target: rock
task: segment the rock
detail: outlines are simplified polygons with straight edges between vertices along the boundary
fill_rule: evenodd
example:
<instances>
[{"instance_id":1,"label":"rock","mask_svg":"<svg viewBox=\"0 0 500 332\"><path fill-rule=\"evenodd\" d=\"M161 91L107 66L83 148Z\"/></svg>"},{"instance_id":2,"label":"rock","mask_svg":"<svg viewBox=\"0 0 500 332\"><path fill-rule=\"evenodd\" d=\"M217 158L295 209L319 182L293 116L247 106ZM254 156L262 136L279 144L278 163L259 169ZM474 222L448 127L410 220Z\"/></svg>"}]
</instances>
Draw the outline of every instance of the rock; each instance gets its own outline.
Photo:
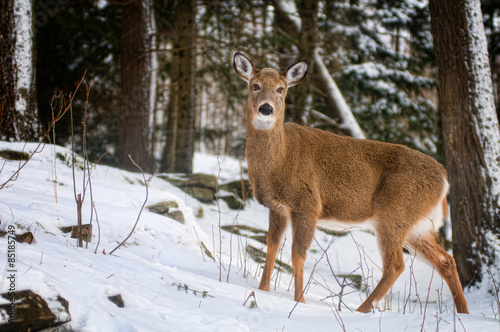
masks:
<instances>
[{"instance_id":1,"label":"rock","mask_svg":"<svg viewBox=\"0 0 500 332\"><path fill-rule=\"evenodd\" d=\"M196 212L195 217L200 219L204 217L204 212L203 207L199 206L196 210Z\"/></svg>"},{"instance_id":2,"label":"rock","mask_svg":"<svg viewBox=\"0 0 500 332\"><path fill-rule=\"evenodd\" d=\"M248 253L253 260L258 263L265 263L266 255L266 253L262 250L254 247L250 245L247 245L246 248L247 253Z\"/></svg>"},{"instance_id":3,"label":"rock","mask_svg":"<svg viewBox=\"0 0 500 332\"><path fill-rule=\"evenodd\" d=\"M339 279L341 278L345 280L349 280L351 281L349 284L358 290L363 291L367 288L364 286L366 285L362 284L363 279L361 275L353 274L336 274L337 279Z\"/></svg>"},{"instance_id":4,"label":"rock","mask_svg":"<svg viewBox=\"0 0 500 332\"><path fill-rule=\"evenodd\" d=\"M229 195L218 197L222 200L227 203L227 204L229 208L234 210L238 210L244 207L244 205L242 201L237 197L236 196L231 194L232 195Z\"/></svg>"},{"instance_id":5,"label":"rock","mask_svg":"<svg viewBox=\"0 0 500 332\"><path fill-rule=\"evenodd\" d=\"M247 180L243 180L243 184L241 180L236 180L238 181L234 181L226 183L220 185L220 190L226 191L234 194L242 200L244 201L248 198L252 198L253 196L249 181Z\"/></svg>"},{"instance_id":6,"label":"rock","mask_svg":"<svg viewBox=\"0 0 500 332\"><path fill-rule=\"evenodd\" d=\"M92 224L83 224L81 227L82 240L89 243L92 241ZM58 228L64 233L68 233L71 232L71 238L73 238L77 239L78 237L78 226L76 225L74 226L62 226Z\"/></svg>"},{"instance_id":7,"label":"rock","mask_svg":"<svg viewBox=\"0 0 500 332\"><path fill-rule=\"evenodd\" d=\"M167 213L166 216L170 218L175 220L180 223L183 224L185 223L183 212L179 210L175 210L177 211L172 211Z\"/></svg>"},{"instance_id":8,"label":"rock","mask_svg":"<svg viewBox=\"0 0 500 332\"><path fill-rule=\"evenodd\" d=\"M65 323L71 320L68 301L59 296L54 299L48 299L49 304L40 296L30 290L15 292L15 294L5 293L0 295L2 297L10 303L0 305L0 321L6 321L0 325L0 330L4 332L31 331L35 331L51 327L55 327Z\"/></svg>"},{"instance_id":9,"label":"rock","mask_svg":"<svg viewBox=\"0 0 500 332\"><path fill-rule=\"evenodd\" d=\"M11 150L3 150L1 151L0 152L0 157L4 159L18 161L22 160L26 161L29 160L30 156L28 153L24 152L15 151Z\"/></svg>"},{"instance_id":10,"label":"rock","mask_svg":"<svg viewBox=\"0 0 500 332\"><path fill-rule=\"evenodd\" d=\"M264 244L267 244L267 231L263 230L257 228L244 225L222 225L221 229L226 231L237 235L246 237L251 238L260 242Z\"/></svg>"},{"instance_id":11,"label":"rock","mask_svg":"<svg viewBox=\"0 0 500 332\"><path fill-rule=\"evenodd\" d=\"M15 234L15 240L20 243L26 243L30 244L34 242L35 240L34 236L32 232L29 231L21 234ZM0 237L3 237L7 235L9 233L5 231L0 231Z\"/></svg>"},{"instance_id":12,"label":"rock","mask_svg":"<svg viewBox=\"0 0 500 332\"><path fill-rule=\"evenodd\" d=\"M258 263L264 263L266 258L266 253L263 251L250 245L246 245L246 250L247 252L253 260ZM281 272L285 271L289 273L293 273L293 267L283 262L278 259L276 259L274 268Z\"/></svg>"},{"instance_id":13,"label":"rock","mask_svg":"<svg viewBox=\"0 0 500 332\"><path fill-rule=\"evenodd\" d=\"M108 298L109 300L120 308L121 308L125 307L121 294L116 294L118 295L108 296Z\"/></svg>"},{"instance_id":14,"label":"rock","mask_svg":"<svg viewBox=\"0 0 500 332\"><path fill-rule=\"evenodd\" d=\"M184 191L193 197L201 202L210 204L215 202L215 194L217 190L217 180L216 176L199 173L194 174L170 175L166 176L164 175L159 177L169 182L173 185Z\"/></svg>"},{"instance_id":15,"label":"rock","mask_svg":"<svg viewBox=\"0 0 500 332\"><path fill-rule=\"evenodd\" d=\"M191 186L184 189L182 188L186 193L203 203L205 203L209 204L214 203L215 199L215 189L202 187Z\"/></svg>"},{"instance_id":16,"label":"rock","mask_svg":"<svg viewBox=\"0 0 500 332\"><path fill-rule=\"evenodd\" d=\"M29 232L27 232L20 234L16 234L15 239L17 242L24 243L32 244L33 243L35 239L33 233L28 231Z\"/></svg>"},{"instance_id":17,"label":"rock","mask_svg":"<svg viewBox=\"0 0 500 332\"><path fill-rule=\"evenodd\" d=\"M182 211L176 209L179 207L178 202L174 201L167 201L165 202L161 202L147 207L151 212L159 214L168 217L177 221L180 223L184 224L185 221L184 216ZM169 210L173 208L177 210L171 211Z\"/></svg>"},{"instance_id":18,"label":"rock","mask_svg":"<svg viewBox=\"0 0 500 332\"><path fill-rule=\"evenodd\" d=\"M177 202L175 201L167 201L163 202L160 202L156 204L147 207L151 212L163 215L166 215L169 211L169 209L173 208L177 208L179 207Z\"/></svg>"},{"instance_id":19,"label":"rock","mask_svg":"<svg viewBox=\"0 0 500 332\"><path fill-rule=\"evenodd\" d=\"M193 174L185 174L177 175L159 176L166 180L175 186L179 188L192 187L199 187L210 188L214 190L214 193L217 186L217 176L200 173Z\"/></svg>"}]
</instances>

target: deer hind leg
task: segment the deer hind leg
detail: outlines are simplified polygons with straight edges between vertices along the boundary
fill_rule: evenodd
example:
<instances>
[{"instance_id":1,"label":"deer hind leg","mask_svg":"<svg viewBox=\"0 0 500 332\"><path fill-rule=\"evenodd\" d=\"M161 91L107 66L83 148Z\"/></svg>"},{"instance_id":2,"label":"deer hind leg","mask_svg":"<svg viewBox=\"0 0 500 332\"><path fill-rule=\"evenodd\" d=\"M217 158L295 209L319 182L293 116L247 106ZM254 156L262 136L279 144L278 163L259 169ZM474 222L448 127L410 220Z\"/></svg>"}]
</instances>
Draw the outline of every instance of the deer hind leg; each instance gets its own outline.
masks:
<instances>
[{"instance_id":1,"label":"deer hind leg","mask_svg":"<svg viewBox=\"0 0 500 332\"><path fill-rule=\"evenodd\" d=\"M403 256L403 241L398 233L398 229L395 227L391 227L392 224L388 224L387 227L379 226L377 230L377 234L383 262L383 272L382 277L373 291L357 310L360 312L369 312L389 290L400 275L404 271L405 267ZM384 221L390 221L388 219Z\"/></svg>"},{"instance_id":2,"label":"deer hind leg","mask_svg":"<svg viewBox=\"0 0 500 332\"><path fill-rule=\"evenodd\" d=\"M287 223L287 217L271 209L269 213L269 227L267 237L267 252L264 269L259 287L260 290L269 291L270 289L270 284L273 271L277 254L279 247L282 235L286 229Z\"/></svg>"},{"instance_id":3,"label":"deer hind leg","mask_svg":"<svg viewBox=\"0 0 500 332\"><path fill-rule=\"evenodd\" d=\"M294 290L294 300L305 303L304 294L304 284L303 280L304 270L304 265L307 255L307 251L311 244L314 237L317 219L314 215L298 215L296 214L292 216L293 239L292 248L292 264L294 272L295 289Z\"/></svg>"},{"instance_id":4,"label":"deer hind leg","mask_svg":"<svg viewBox=\"0 0 500 332\"><path fill-rule=\"evenodd\" d=\"M448 285L455 303L456 309L458 313L469 313L466 301L463 292L461 283L458 274L454 258L450 255L442 248L437 243L433 232L429 232L428 234L420 236L411 237L408 239L408 243L416 252L416 253L421 255L435 267Z\"/></svg>"}]
</instances>

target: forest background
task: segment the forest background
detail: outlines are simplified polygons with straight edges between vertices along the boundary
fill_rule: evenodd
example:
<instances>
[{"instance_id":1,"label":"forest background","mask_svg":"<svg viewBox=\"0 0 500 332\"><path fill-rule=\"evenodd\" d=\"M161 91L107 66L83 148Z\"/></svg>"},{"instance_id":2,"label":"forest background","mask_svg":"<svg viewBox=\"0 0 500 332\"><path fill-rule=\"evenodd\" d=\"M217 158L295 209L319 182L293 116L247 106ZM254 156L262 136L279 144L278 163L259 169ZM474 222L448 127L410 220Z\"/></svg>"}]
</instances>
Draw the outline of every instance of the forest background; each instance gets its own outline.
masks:
<instances>
[{"instance_id":1,"label":"forest background","mask_svg":"<svg viewBox=\"0 0 500 332\"><path fill-rule=\"evenodd\" d=\"M92 161L107 153L100 162L132 169L127 158L120 158L120 151L127 155L133 150L145 156L136 156L146 168L167 171L190 172L189 158L177 152L199 150L218 154L221 145L225 154L242 157L244 142L245 87L232 73L231 58L234 51L243 51L259 65L285 69L300 58L313 62L316 50L344 97L366 138L404 144L442 159L437 111L436 68L427 1L404 0L350 1L274 1L145 1L141 2L43 0L34 2L32 55L34 64L32 74L36 86L28 91L34 101L27 112L36 114L34 141L48 125L63 98L73 91L77 82L85 75L85 81L91 86L88 101L85 89L80 89L73 102L74 132L82 133L82 122L86 124L87 147ZM329 96L317 67L311 67L307 83L289 91L287 119L342 134L356 135L352 124L344 122L338 106ZM481 1L496 97L500 84L500 7L495 0ZM58 121L53 139L58 144L68 144L71 134L70 115ZM126 112L135 113L134 127L142 126L142 130L119 132ZM2 139L16 139L21 133L10 133L3 128ZM175 164L176 155L183 158Z\"/></svg>"}]
</instances>

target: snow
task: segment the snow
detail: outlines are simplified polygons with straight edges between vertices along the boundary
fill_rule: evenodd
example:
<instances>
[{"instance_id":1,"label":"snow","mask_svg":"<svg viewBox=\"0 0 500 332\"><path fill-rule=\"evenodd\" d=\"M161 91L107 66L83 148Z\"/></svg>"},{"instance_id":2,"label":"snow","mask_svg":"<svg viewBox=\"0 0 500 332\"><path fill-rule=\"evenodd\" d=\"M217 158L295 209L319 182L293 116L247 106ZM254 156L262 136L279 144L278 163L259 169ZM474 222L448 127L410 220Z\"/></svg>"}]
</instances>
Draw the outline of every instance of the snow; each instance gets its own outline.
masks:
<instances>
[{"instance_id":1,"label":"snow","mask_svg":"<svg viewBox=\"0 0 500 332\"><path fill-rule=\"evenodd\" d=\"M297 16L298 11L296 7L295 1L287 0L281 0L276 4L280 6L282 6L281 7L285 13L288 13L288 17L292 20L297 27L300 32L302 20Z\"/></svg>"},{"instance_id":2,"label":"snow","mask_svg":"<svg viewBox=\"0 0 500 332\"><path fill-rule=\"evenodd\" d=\"M465 291L471 315L455 314L449 289L431 267L410 255L405 255L406 269L379 306L385 310L362 314L354 311L367 296L367 292L344 286L341 311L337 311L340 291L343 275L358 274L366 278L368 289L372 290L380 278L381 261L375 237L368 233L354 232L349 235L335 237L318 230L305 265L305 280L312 280L305 296L307 303L297 305L293 300L293 283L290 273L282 272L273 276L271 293L258 290L261 268L245 251L247 244L259 248L265 247L255 240L219 231L219 225L240 224L267 230L267 209L251 199L241 211L230 210L225 204L202 204L156 175L150 183L148 205L175 199L186 220L184 224L144 210L132 237L112 255L108 255L130 232L145 198L146 191L141 174L128 172L105 166L93 166L91 175L94 201L100 227L100 243L97 248L97 219L93 213L93 239L87 248L76 248L76 241L60 231L59 227L77 224L71 168L68 164L72 152L64 148L47 145L21 170L19 178L0 191L0 230L6 230L9 225L14 225L18 234L29 230L34 233L36 241L32 244L16 243L16 290L32 289L46 299L60 295L68 300L72 320L64 326L75 331L330 331L467 331L498 332L500 327L498 309L493 295L486 288ZM239 179L241 163L226 156L219 157L197 154L194 159L196 171L219 174L221 180ZM19 162L1 160L0 184L19 168ZM287 230L278 258L290 265L291 230ZM34 151L36 144L0 142L0 150ZM7 255L7 237L0 237L0 262L5 262ZM87 191L83 212L84 223L90 220L90 196ZM120 309L106 297L121 294L126 307ZM83 172L76 166L77 193L81 192ZM8 289L5 266L0 283L0 293ZM207 257L200 248L202 241L215 257L215 261ZM256 309L249 306L252 299L257 302ZM243 305L253 291L256 296ZM202 208L203 217L195 217Z\"/></svg>"}]
</instances>

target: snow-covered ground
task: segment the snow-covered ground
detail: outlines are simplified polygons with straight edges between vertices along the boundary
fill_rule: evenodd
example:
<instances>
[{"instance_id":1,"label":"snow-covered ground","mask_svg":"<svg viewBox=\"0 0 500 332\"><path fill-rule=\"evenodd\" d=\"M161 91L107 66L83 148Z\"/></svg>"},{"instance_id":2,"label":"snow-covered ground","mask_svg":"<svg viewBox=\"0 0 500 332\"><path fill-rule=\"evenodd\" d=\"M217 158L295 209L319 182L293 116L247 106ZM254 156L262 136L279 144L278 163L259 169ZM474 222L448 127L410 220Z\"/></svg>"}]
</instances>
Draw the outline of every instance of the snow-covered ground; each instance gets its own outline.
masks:
<instances>
[{"instance_id":1,"label":"snow-covered ground","mask_svg":"<svg viewBox=\"0 0 500 332\"><path fill-rule=\"evenodd\" d=\"M46 145L21 171L18 179L0 191L0 231L13 224L18 234L30 230L36 238L34 244L16 243L16 290L30 289L46 298L60 295L68 300L72 320L58 330L89 331L396 331L500 331L498 308L494 296L485 289L473 289L465 291L471 315L455 314L450 292L439 275L423 262L405 254L406 268L378 309L365 315L354 311L368 295L347 285L342 275L355 274L366 280L371 291L381 276L381 261L375 237L369 233L357 232L336 238L318 230L309 252L305 268L305 279L311 282L306 294L306 305L293 302L293 281L289 273L283 272L273 276L271 293L257 291L262 267L253 261L245 250L246 245L266 249L255 240L220 231L218 226L235 224L267 229L267 209L251 200L242 211L231 210L221 201L220 206L200 203L172 185L156 176L150 183L148 205L164 201L176 200L185 217L185 225L145 209L131 238L113 254L109 254L130 232L146 196L142 175L99 165L92 169L92 193L100 228L100 243L95 254L98 239L96 214L92 214L94 230L92 242L85 248L76 248L76 240L60 231L58 227L76 225L76 214L71 166L54 155L71 156L68 149ZM219 164L215 156L196 155L194 171L218 174ZM239 179L240 163L227 157L220 158L221 180ZM6 292L9 287L7 276L7 238L3 236L0 240L0 266L3 270L0 282L0 292ZM0 183L5 182L19 166L17 162L0 159ZM290 265L291 233L289 229L282 250L277 257ZM91 221L90 191L86 192L83 213L84 222ZM23 150L24 144L0 142L0 150ZM108 296L121 294L126 307L120 308L108 300ZM82 191L83 172L76 167L77 194ZM208 257L201 247L202 241L215 257L215 261ZM28 144L24 149L31 152L36 145ZM340 292L343 304L338 312ZM195 217L203 209L203 217Z\"/></svg>"}]
</instances>

